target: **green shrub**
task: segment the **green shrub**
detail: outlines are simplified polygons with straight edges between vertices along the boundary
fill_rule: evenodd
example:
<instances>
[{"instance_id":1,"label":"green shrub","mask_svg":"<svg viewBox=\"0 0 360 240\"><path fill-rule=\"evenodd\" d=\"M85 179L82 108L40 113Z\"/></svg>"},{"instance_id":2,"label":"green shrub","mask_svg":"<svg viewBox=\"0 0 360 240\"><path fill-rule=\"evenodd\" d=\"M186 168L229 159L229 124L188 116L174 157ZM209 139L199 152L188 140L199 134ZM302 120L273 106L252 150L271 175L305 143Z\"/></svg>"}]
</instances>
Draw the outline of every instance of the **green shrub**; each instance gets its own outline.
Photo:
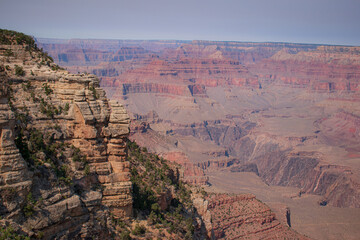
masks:
<instances>
[{"instance_id":1,"label":"green shrub","mask_svg":"<svg viewBox=\"0 0 360 240\"><path fill-rule=\"evenodd\" d=\"M86 163L86 157L82 155L80 149L75 147L76 146L71 146L71 147L73 151L72 156L72 160L75 162L81 162Z\"/></svg>"},{"instance_id":2,"label":"green shrub","mask_svg":"<svg viewBox=\"0 0 360 240\"><path fill-rule=\"evenodd\" d=\"M53 91L50 86L46 83L45 82L42 86L42 88L47 96L51 94L52 92L53 94Z\"/></svg>"},{"instance_id":3,"label":"green shrub","mask_svg":"<svg viewBox=\"0 0 360 240\"><path fill-rule=\"evenodd\" d=\"M63 70L65 69L61 67L56 64L53 64L51 67L52 70L55 71L59 70ZM53 59L50 57L49 57L49 58Z\"/></svg>"},{"instance_id":4,"label":"green shrub","mask_svg":"<svg viewBox=\"0 0 360 240\"><path fill-rule=\"evenodd\" d=\"M44 237L44 232L40 231L36 233L36 239L43 239Z\"/></svg>"},{"instance_id":5,"label":"green shrub","mask_svg":"<svg viewBox=\"0 0 360 240\"><path fill-rule=\"evenodd\" d=\"M69 109L70 108L69 103L66 103L64 109L64 110L66 113Z\"/></svg>"},{"instance_id":6,"label":"green shrub","mask_svg":"<svg viewBox=\"0 0 360 240\"><path fill-rule=\"evenodd\" d=\"M92 93L95 99L98 99L99 98L98 94L96 90L93 86L90 86L89 89Z\"/></svg>"},{"instance_id":7,"label":"green shrub","mask_svg":"<svg viewBox=\"0 0 360 240\"><path fill-rule=\"evenodd\" d=\"M22 84L22 87L24 91L26 91L30 90L31 86L31 85L30 81L26 81L26 82Z\"/></svg>"},{"instance_id":8,"label":"green shrub","mask_svg":"<svg viewBox=\"0 0 360 240\"><path fill-rule=\"evenodd\" d=\"M127 230L125 230L121 232L119 236L120 240L130 240L132 239L130 235L130 232Z\"/></svg>"},{"instance_id":9,"label":"green shrub","mask_svg":"<svg viewBox=\"0 0 360 240\"><path fill-rule=\"evenodd\" d=\"M11 225L10 225L6 227L1 226L0 229L0 240L8 240L12 239L19 240L30 240L30 237L19 234L16 233Z\"/></svg>"},{"instance_id":10,"label":"green shrub","mask_svg":"<svg viewBox=\"0 0 360 240\"><path fill-rule=\"evenodd\" d=\"M62 108L60 105L59 109L57 108L53 105L51 103L49 104L42 98L40 96L40 112L46 115L47 117L52 118L55 116L53 115L58 115L62 113ZM38 100L35 96L35 94L31 93L31 96L34 102L37 102Z\"/></svg>"},{"instance_id":11,"label":"green shrub","mask_svg":"<svg viewBox=\"0 0 360 240\"><path fill-rule=\"evenodd\" d=\"M135 215L139 213L143 216L147 216L148 224L153 225L157 228L166 228L169 233L175 232L183 239L191 239L194 231L192 213L193 209L191 197L191 192L185 184L181 182L175 172L178 170L173 170L174 166L168 166L167 161L154 154L148 152L146 148L140 147L134 142L128 141L128 159L131 164L130 174L133 185L133 207ZM159 204L159 197L165 192L170 190L173 192L171 202L167 209L162 210Z\"/></svg>"},{"instance_id":12,"label":"green shrub","mask_svg":"<svg viewBox=\"0 0 360 240\"><path fill-rule=\"evenodd\" d=\"M145 234L146 230L147 229L143 226L138 224L137 223L135 227L132 231L132 234L135 235L141 235Z\"/></svg>"},{"instance_id":13,"label":"green shrub","mask_svg":"<svg viewBox=\"0 0 360 240\"><path fill-rule=\"evenodd\" d=\"M34 200L31 192L29 192L26 198L26 204L23 209L23 211L26 217L29 217L33 215L35 211L34 208L36 204L36 201Z\"/></svg>"},{"instance_id":14,"label":"green shrub","mask_svg":"<svg viewBox=\"0 0 360 240\"><path fill-rule=\"evenodd\" d=\"M161 208L159 204L157 203L155 203L151 205L151 211L152 211L156 213L160 213L161 212Z\"/></svg>"},{"instance_id":15,"label":"green shrub","mask_svg":"<svg viewBox=\"0 0 360 240\"><path fill-rule=\"evenodd\" d=\"M11 49L7 49L4 54L4 56L8 57L13 56L14 56L14 54Z\"/></svg>"},{"instance_id":16,"label":"green shrub","mask_svg":"<svg viewBox=\"0 0 360 240\"><path fill-rule=\"evenodd\" d=\"M90 174L90 166L87 164L86 164L84 169L84 173L86 176Z\"/></svg>"},{"instance_id":17,"label":"green shrub","mask_svg":"<svg viewBox=\"0 0 360 240\"><path fill-rule=\"evenodd\" d=\"M15 75L20 76L25 76L25 72L21 66L15 65Z\"/></svg>"}]
</instances>

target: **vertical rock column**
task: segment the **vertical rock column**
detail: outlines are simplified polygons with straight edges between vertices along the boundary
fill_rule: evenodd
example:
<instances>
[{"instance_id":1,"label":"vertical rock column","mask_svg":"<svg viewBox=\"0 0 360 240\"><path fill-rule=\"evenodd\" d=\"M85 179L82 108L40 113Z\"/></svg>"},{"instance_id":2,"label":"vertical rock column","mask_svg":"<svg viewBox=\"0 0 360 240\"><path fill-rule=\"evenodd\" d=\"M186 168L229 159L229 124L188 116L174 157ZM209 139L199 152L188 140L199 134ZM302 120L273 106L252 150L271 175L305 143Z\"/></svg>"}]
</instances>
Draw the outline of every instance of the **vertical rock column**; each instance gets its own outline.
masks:
<instances>
[{"instance_id":1,"label":"vertical rock column","mask_svg":"<svg viewBox=\"0 0 360 240\"><path fill-rule=\"evenodd\" d=\"M129 127L130 119L123 106L114 101L110 101L111 112L108 126L103 130L105 136L108 137L108 143L107 147L108 151L108 161L111 167L111 173L108 175L99 176L99 181L104 185L103 197L102 201L104 205L108 206L115 217L122 218L131 216L132 212L132 201L133 203L131 192L132 184L130 180L130 164L127 160L126 151L126 140L129 134Z\"/></svg>"}]
</instances>

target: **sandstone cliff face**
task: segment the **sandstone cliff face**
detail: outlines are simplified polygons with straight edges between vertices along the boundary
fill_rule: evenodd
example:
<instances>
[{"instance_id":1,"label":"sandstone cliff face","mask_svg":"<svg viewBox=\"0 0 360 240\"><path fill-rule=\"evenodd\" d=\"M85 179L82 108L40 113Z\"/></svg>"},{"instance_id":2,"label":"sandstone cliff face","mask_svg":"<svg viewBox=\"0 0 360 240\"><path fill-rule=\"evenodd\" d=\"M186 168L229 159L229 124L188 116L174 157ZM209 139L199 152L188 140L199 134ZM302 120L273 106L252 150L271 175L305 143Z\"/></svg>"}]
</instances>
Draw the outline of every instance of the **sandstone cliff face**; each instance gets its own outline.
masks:
<instances>
[{"instance_id":1,"label":"sandstone cliff face","mask_svg":"<svg viewBox=\"0 0 360 240\"><path fill-rule=\"evenodd\" d=\"M111 232L110 214L118 218L130 217L132 213L132 202L129 163L126 159L126 140L129 133L129 118L124 108L116 102L107 100L104 91L100 88L98 79L91 75L74 75L60 69L45 55L31 45L13 45L0 45L1 79L1 136L0 149L1 155L0 170L0 190L1 204L0 209L3 222L9 222L16 228L32 236L44 236L48 239L57 238L90 237L94 235L109 237ZM10 37L11 42L16 41Z\"/></svg>"}]
</instances>

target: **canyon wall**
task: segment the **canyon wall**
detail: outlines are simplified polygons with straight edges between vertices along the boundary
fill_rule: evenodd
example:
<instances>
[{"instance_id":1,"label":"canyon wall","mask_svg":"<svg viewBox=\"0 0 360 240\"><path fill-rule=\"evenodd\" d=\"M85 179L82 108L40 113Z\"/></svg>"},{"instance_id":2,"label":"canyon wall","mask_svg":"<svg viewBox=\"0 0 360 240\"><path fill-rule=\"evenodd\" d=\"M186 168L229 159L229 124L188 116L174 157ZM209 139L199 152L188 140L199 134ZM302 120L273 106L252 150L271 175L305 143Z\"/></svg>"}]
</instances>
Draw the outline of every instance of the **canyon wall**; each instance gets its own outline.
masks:
<instances>
[{"instance_id":1,"label":"canyon wall","mask_svg":"<svg viewBox=\"0 0 360 240\"><path fill-rule=\"evenodd\" d=\"M175 139L176 144L165 144L164 141L157 142L168 146L158 152L172 157L178 156L178 162L183 162L187 158L197 166L209 170L209 166L246 170L245 165L250 164L252 169L267 183L288 186L296 186L308 193L320 194L334 206L345 206L358 207L358 203L348 200L337 200L343 192L332 184L346 184L350 196L358 196L357 182L357 172L345 170L348 166L343 166L340 160L329 160L331 153L312 150L300 150L303 146L318 145L329 145L342 148L336 139L347 139L356 138L358 131L350 124L331 131L329 125L335 120L325 120L339 118L340 110L346 115L352 114L354 119L358 117L359 84L360 56L359 47L335 46L326 46L307 44L277 43L251 43L196 41L183 43L162 48L147 47L147 57L138 48L144 44L123 41L121 46L114 47L113 43L103 44L99 47L92 45L81 46L84 50L96 48L103 51L122 52L124 47L134 49L126 51L133 55L127 59L105 60L100 64L95 61L91 61L95 66L69 66L68 70L100 73L100 80L110 98L119 100L126 106L132 117L153 112L157 113L157 120L150 119L151 129L168 139ZM305 135L292 124L292 120L313 124L315 128L308 125ZM160 148L141 140L147 133L141 132L133 137L154 150ZM354 140L351 148L345 148L354 159L360 149ZM331 170L332 181L321 180L329 175L322 172L329 167L322 166L336 166L337 171ZM275 124L276 119L294 129L283 134L280 124ZM58 49L56 53L62 53L60 44L53 43L53 48L44 45L46 50ZM297 154L302 156L304 152L311 157L305 159L290 157ZM258 144L256 134L270 137L262 138L265 143ZM66 48L79 48L79 44L67 43ZM270 150L268 154L261 156L262 148ZM343 135L344 127L350 127L349 134ZM303 177L308 179L308 183L300 182ZM176 152L183 153L187 156L181 157ZM350 101L352 105L346 105L345 101ZM198 140L203 144L193 143Z\"/></svg>"},{"instance_id":2,"label":"canyon wall","mask_svg":"<svg viewBox=\"0 0 360 240\"><path fill-rule=\"evenodd\" d=\"M194 205L198 208L199 212L204 218L205 224L209 230L209 237L212 239L240 239L244 238L255 239L310 239L301 235L284 225L278 220L273 212L265 205L255 198L255 196L251 194L240 194L236 195L224 194L216 194L212 193L204 199L198 198L194 198Z\"/></svg>"},{"instance_id":3,"label":"canyon wall","mask_svg":"<svg viewBox=\"0 0 360 240\"><path fill-rule=\"evenodd\" d=\"M204 41L180 42L160 48L152 42L148 44L122 41L122 47L107 47L104 43L101 47L79 47L85 51L97 49L102 51L115 53L123 48L133 48L131 58L89 63L67 63L67 70L74 72L86 72L98 74L101 84L110 98L121 102L135 121L132 126L130 138L148 149L185 166L184 178L193 183L212 184L206 175L214 172L243 174L252 173L267 184L297 189L296 197L304 200L319 195L318 206L326 207L359 208L359 161L360 153L358 120L360 115L360 89L359 85L360 55L359 47L343 46L326 46L310 44L221 42ZM136 49L140 47L147 50L146 55ZM67 43L68 49L75 49L73 45ZM51 54L61 54L61 49Z\"/></svg>"},{"instance_id":4,"label":"canyon wall","mask_svg":"<svg viewBox=\"0 0 360 240\"><path fill-rule=\"evenodd\" d=\"M99 86L99 80L93 75L75 75L61 69L45 54L37 50L34 45L16 44L14 38L9 37L11 45L0 45L1 71L1 135L0 190L2 223L11 225L15 230L33 237L43 237L47 239L76 237L83 238L94 236L110 238L112 229L110 217L121 218L129 218L132 214L132 201L129 163L126 157L126 140L129 133L129 118L124 108L115 101L108 101L103 90Z\"/></svg>"}]
</instances>

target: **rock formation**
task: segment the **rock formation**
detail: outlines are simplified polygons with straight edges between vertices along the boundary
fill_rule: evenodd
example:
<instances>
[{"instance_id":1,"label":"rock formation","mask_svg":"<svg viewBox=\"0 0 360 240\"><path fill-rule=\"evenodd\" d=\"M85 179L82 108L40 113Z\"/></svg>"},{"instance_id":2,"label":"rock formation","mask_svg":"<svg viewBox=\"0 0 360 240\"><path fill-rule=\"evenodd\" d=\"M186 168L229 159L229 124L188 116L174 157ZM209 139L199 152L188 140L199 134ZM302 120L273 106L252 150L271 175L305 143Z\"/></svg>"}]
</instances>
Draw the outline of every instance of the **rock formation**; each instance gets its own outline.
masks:
<instances>
[{"instance_id":1,"label":"rock formation","mask_svg":"<svg viewBox=\"0 0 360 240\"><path fill-rule=\"evenodd\" d=\"M276 217L274 213L265 205L255 198L255 196L251 194L232 195L224 194L217 194L211 193L204 201L202 198L194 199L194 203L204 220L205 226L207 227L210 239L241 239L245 238L252 239L309 239L284 226Z\"/></svg>"},{"instance_id":2,"label":"rock formation","mask_svg":"<svg viewBox=\"0 0 360 240\"><path fill-rule=\"evenodd\" d=\"M104 91L100 88L98 79L92 75L75 75L61 69L45 54L36 49L29 37L16 33L4 35L10 43L0 45L1 76L1 138L0 189L2 221L12 224L16 228L31 236L43 236L48 239L80 237L85 238L95 235L108 238L111 232L110 215L119 218L131 217L132 212L132 201L129 163L126 158L126 140L129 133L129 118L124 108L115 101L108 102ZM22 43L22 38L29 42Z\"/></svg>"}]
</instances>

